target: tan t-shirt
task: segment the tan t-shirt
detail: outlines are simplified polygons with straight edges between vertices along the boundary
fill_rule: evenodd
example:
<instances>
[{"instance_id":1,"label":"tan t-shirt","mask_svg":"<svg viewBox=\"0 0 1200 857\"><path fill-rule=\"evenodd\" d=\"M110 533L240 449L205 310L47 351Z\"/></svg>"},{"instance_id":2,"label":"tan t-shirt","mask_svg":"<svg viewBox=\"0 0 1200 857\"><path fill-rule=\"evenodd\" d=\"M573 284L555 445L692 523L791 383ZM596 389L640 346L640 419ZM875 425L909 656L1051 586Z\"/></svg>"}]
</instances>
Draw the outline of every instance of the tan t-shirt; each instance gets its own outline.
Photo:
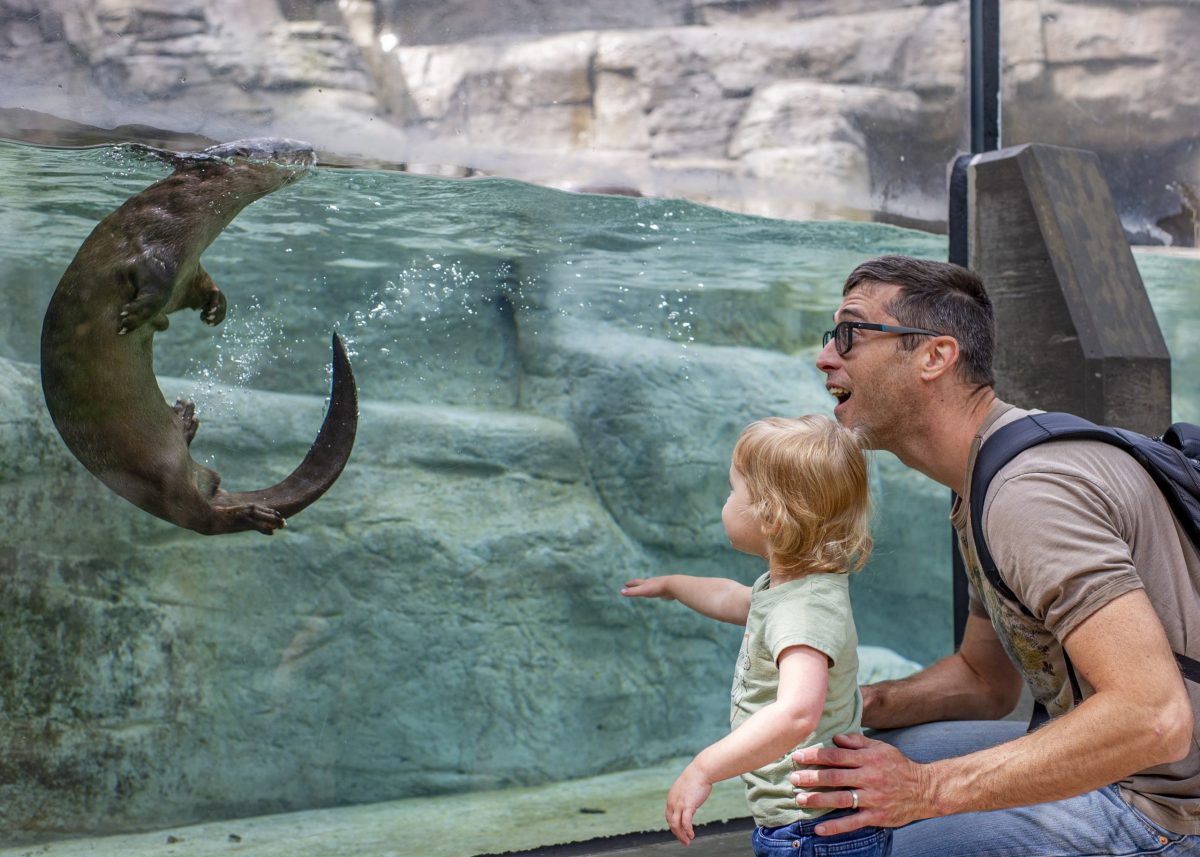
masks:
<instances>
[{"instance_id":1,"label":"tan t-shirt","mask_svg":"<svg viewBox=\"0 0 1200 857\"><path fill-rule=\"evenodd\" d=\"M815 573L772 587L767 572L752 586L752 598L745 633L737 662L731 696L731 725L735 729L755 712L776 700L778 687L777 656L790 646L808 645L829 658L828 687L825 703L816 731L797 747L832 746L833 735L860 731L862 700L857 681L858 660L856 631L851 611L847 574ZM758 826L777 827L824 815L828 809L802 808L796 804L794 788L786 777L799 767L791 760L792 751L767 766L742 776L751 810Z\"/></svg>"},{"instance_id":2,"label":"tan t-shirt","mask_svg":"<svg viewBox=\"0 0 1200 857\"><path fill-rule=\"evenodd\" d=\"M1133 457L1113 446L1099 441L1057 441L1040 444L1018 455L996 475L988 489L982 520L990 551L1007 586L1033 614L1032 618L986 583L971 541L969 503L959 499L951 511L972 589L971 613L990 617L1007 652L1038 700L1052 717L1067 712L1074 704L1061 641L1098 609L1131 590L1144 589L1163 624L1173 649L1200 658L1200 557L1148 473ZM1131 804L1161 826L1182 834L1200 834L1200 734L1194 729L1191 753L1183 760L1141 771L1119 782L1124 796ZM983 442L1000 427L1030 413L996 401L979 431ZM1186 681L1194 712L1200 710L1200 685ZM972 471L981 440L977 438L970 455L968 473ZM1094 692L1084 678L1078 676L1084 699Z\"/></svg>"}]
</instances>

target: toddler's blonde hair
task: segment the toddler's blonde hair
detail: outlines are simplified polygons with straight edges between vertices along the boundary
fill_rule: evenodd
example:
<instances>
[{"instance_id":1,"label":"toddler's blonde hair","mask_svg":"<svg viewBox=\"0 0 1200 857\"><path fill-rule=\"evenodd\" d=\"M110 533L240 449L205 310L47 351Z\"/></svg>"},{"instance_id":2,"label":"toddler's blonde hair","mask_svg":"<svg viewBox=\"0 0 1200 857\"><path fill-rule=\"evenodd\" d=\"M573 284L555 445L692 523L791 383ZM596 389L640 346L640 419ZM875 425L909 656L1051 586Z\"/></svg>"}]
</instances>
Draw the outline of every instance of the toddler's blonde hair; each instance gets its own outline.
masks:
<instances>
[{"instance_id":1,"label":"toddler's blonde hair","mask_svg":"<svg viewBox=\"0 0 1200 857\"><path fill-rule=\"evenodd\" d=\"M731 459L746 481L751 505L749 511L763 527L773 566L788 575L816 572L845 573L860 570L870 555L873 543L869 530L870 503L864 438L858 431L842 427L832 419L817 414L791 419L772 417L756 421L742 430Z\"/></svg>"}]
</instances>

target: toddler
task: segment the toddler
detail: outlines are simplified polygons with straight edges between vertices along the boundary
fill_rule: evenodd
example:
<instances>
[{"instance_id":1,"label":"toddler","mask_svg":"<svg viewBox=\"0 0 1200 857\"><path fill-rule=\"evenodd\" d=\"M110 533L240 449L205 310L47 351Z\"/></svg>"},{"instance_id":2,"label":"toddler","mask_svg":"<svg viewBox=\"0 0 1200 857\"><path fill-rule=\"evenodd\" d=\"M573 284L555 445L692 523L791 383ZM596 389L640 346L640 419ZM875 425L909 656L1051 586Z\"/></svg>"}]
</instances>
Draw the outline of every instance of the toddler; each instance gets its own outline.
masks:
<instances>
[{"instance_id":1,"label":"toddler","mask_svg":"<svg viewBox=\"0 0 1200 857\"><path fill-rule=\"evenodd\" d=\"M721 515L726 534L735 549L765 558L768 568L751 587L730 579L676 575L630 580L621 591L624 596L676 600L706 616L746 627L732 682L731 733L699 753L676 780L667 797L667 821L675 837L686 846L694 838L693 817L718 781L741 774L756 825L752 844L756 857L782 857L813 853L812 844L831 845L840 857L890 854L891 830L871 827L829 837L817 837L813 830L819 818L832 818L854 811L799 807L788 775L797 769L791 754L804 746L831 745L833 735L860 731L862 700L857 681L857 637L849 600L848 573L860 569L871 551L867 462L860 434L820 415L795 419L769 418L754 422L743 431L734 448L729 476L731 492Z\"/></svg>"}]
</instances>

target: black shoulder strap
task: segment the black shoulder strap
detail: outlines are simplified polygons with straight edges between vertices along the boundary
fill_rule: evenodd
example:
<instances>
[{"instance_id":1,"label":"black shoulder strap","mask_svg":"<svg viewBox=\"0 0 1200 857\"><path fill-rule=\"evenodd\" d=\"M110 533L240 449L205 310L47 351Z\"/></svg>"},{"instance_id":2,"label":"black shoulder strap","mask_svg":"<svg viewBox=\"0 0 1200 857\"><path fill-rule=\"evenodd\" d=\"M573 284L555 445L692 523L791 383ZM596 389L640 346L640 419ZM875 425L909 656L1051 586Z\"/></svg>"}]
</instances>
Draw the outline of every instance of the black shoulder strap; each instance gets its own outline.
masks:
<instances>
[{"instance_id":1,"label":"black shoulder strap","mask_svg":"<svg viewBox=\"0 0 1200 857\"><path fill-rule=\"evenodd\" d=\"M983 507L989 485L998 472L1023 450L1053 439L1093 439L1128 447L1113 439L1113 430L1068 413L1045 413L1029 415L1000 428L983 444L977 456L971 478L970 505L971 532L982 571L991 585L1009 599L1018 604L1028 614L1029 610L1012 592L1000 575L986 543L982 522Z\"/></svg>"},{"instance_id":2,"label":"black shoulder strap","mask_svg":"<svg viewBox=\"0 0 1200 857\"><path fill-rule=\"evenodd\" d=\"M1200 426L1184 423L1173 424L1160 440L1122 429L1098 425L1072 414L1052 412L1029 415L997 430L980 448L972 475L969 503L972 535L981 568L989 584L1031 616L1031 611L1018 599L1000 575L986 542L982 522L983 507L989 485L996 474L1020 452L1043 442L1060 439L1093 440L1109 443L1128 452L1147 470L1163 493L1176 517L1194 545L1200 547L1200 471ZM1200 662L1180 653L1174 654L1185 678L1200 683Z\"/></svg>"}]
</instances>

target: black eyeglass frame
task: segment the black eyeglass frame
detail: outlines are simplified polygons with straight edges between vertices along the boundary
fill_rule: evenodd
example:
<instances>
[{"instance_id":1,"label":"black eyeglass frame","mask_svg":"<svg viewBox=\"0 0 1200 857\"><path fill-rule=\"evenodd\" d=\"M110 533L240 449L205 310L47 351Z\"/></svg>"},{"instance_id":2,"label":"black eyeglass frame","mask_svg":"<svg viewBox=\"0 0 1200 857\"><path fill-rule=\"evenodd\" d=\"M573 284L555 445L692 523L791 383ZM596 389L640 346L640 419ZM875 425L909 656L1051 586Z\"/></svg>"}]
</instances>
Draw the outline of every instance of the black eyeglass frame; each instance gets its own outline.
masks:
<instances>
[{"instance_id":1,"label":"black eyeglass frame","mask_svg":"<svg viewBox=\"0 0 1200 857\"><path fill-rule=\"evenodd\" d=\"M823 335L822 347L826 347L831 340L835 340L835 347L839 356L844 356L851 351L853 343L852 331L856 329L872 330L901 335L909 334L939 336L943 334L929 330L896 325L853 321L842 321L836 325L833 330L826 331ZM843 350L842 346L843 339L846 344ZM844 334L839 332L845 330Z\"/></svg>"}]
</instances>

